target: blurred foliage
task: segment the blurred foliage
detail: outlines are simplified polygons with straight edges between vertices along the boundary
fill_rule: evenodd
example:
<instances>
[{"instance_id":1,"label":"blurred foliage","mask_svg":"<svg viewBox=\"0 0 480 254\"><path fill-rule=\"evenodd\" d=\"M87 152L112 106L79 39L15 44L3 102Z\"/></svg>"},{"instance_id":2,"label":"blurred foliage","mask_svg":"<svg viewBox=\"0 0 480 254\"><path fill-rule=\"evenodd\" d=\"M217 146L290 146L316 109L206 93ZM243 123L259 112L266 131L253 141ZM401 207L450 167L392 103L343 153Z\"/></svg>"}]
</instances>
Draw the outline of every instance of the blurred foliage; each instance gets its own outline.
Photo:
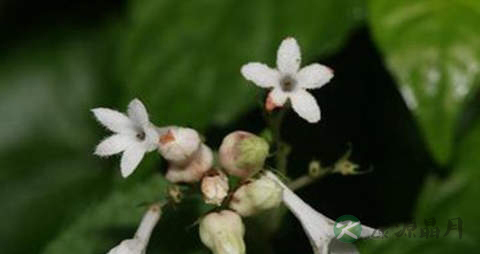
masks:
<instances>
[{"instance_id":1,"label":"blurred foliage","mask_svg":"<svg viewBox=\"0 0 480 254\"><path fill-rule=\"evenodd\" d=\"M477 120L471 132L463 139L458 148L452 175L445 179L432 176L428 179L417 203L417 210L414 216L417 228L414 232L416 236L412 239L405 236L398 238L392 234L400 229L389 232L390 240L363 241L361 245L362 249L369 253L474 253L480 246L480 226L478 222L480 218L480 210L477 203L480 192L480 187L478 183L480 179L480 172L478 167L480 160L477 149L480 145L480 119ZM439 238L421 238L420 228L425 228L424 219L436 218L436 225L441 229ZM447 237L443 237L447 230L447 222L452 219L454 224L459 224L455 218L460 218L463 222L462 239L459 238L459 230L452 230Z\"/></svg>"},{"instance_id":2,"label":"blurred foliage","mask_svg":"<svg viewBox=\"0 0 480 254\"><path fill-rule=\"evenodd\" d=\"M362 1L351 0L345 1L300 1L293 4L289 1L274 1L270 0L252 1L205 1L171 1L143 0L132 1L129 10L129 29L120 62L120 71L129 91L128 95L141 97L152 110L152 116L156 123L186 125L201 128L214 124L226 124L254 105L256 90L251 86L247 86L239 71L241 66L249 61L266 61L272 66L279 40L287 36L294 36L301 42L305 60L315 56L330 53L338 48L346 37L348 31L357 24L363 14Z\"/></svg>"},{"instance_id":3,"label":"blurred foliage","mask_svg":"<svg viewBox=\"0 0 480 254\"><path fill-rule=\"evenodd\" d=\"M98 137L92 130L92 118L89 113L89 108L102 96L102 62L94 58L101 56L107 42L100 44L98 35L84 31L79 35L64 31L60 37L49 31L45 36L20 45L2 55L0 59L0 112L2 119L0 126L0 156L2 163L2 169L0 173L0 209L8 219L3 221L0 233L0 245L3 251L10 253L35 252L54 235L59 225L68 223L69 215L74 213L83 206L82 202L96 198L109 186L111 172L102 170L102 164L91 155L93 144ZM52 46L51 39L55 39L56 43Z\"/></svg>"},{"instance_id":4,"label":"blurred foliage","mask_svg":"<svg viewBox=\"0 0 480 254\"><path fill-rule=\"evenodd\" d=\"M166 184L163 178L152 175L158 165L158 159L146 158L134 176L125 181L119 177L117 159L103 161L90 155L97 141L107 133L95 123L89 109L99 106L113 107L122 111L129 100L137 96L145 102L154 123L186 125L204 130L208 128L230 124L255 105L255 94L259 92L241 77L239 70L241 65L249 61L262 61L273 67L277 45L285 36L295 36L301 44L304 62L339 52L352 30L362 24L366 15L369 28L390 69L396 78L406 103L417 118L430 149L439 164L451 166L451 175L440 177L434 173L426 182L417 202L415 217L420 223L425 218L436 217L438 224L459 216L464 220L464 237L460 240L450 237L437 240L405 239L394 241L364 241L360 247L368 253L431 253L474 252L480 239L478 196L480 131L479 121L461 119L480 113L470 109L479 106L472 102L479 83L480 39L476 27L480 22L480 2L475 0L412 0L402 1L370 0L366 3L361 0L288 1L284 0L234 1L206 0L194 1L141 0L129 2L121 18L99 22L94 29L45 29L0 53L0 162L0 209L4 218L0 232L0 245L3 253L103 253L123 239L131 237L144 209L135 205L163 197ZM208 253L200 243L192 224L205 209L198 198L166 211L149 248L152 253ZM255 239L254 233L247 233L247 239ZM255 245L254 250L270 248ZM461 122L470 126L458 129Z\"/></svg>"},{"instance_id":5,"label":"blurred foliage","mask_svg":"<svg viewBox=\"0 0 480 254\"><path fill-rule=\"evenodd\" d=\"M459 115L465 104L479 86L474 81L480 70L480 38L477 31L480 19L480 1L474 0L457 0L453 1L435 0L409 0L405 1L369 0L369 21L374 37L386 57L386 61L398 80L401 91L407 104L417 117L430 148L436 160L442 164L448 163L451 158L453 146L455 129L459 120Z\"/></svg>"},{"instance_id":6,"label":"blurred foliage","mask_svg":"<svg viewBox=\"0 0 480 254\"><path fill-rule=\"evenodd\" d=\"M136 231L136 227L148 206L145 202L153 202L165 199L167 182L164 178L157 175L152 177L147 181L138 181L137 183L126 186L120 186L101 202L94 204L73 223L62 231L58 238L52 241L46 248L44 253L102 253L111 248L119 243L119 239L124 239L131 238Z\"/></svg>"}]
</instances>

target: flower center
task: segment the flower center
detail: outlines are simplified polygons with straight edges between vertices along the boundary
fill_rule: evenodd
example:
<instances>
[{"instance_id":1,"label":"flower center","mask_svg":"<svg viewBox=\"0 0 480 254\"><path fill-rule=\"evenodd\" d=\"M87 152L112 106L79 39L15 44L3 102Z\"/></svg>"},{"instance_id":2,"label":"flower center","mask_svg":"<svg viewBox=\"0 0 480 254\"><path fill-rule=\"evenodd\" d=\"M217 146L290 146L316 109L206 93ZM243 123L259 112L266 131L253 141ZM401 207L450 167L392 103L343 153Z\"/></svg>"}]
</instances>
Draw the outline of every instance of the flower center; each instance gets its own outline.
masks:
<instances>
[{"instance_id":1,"label":"flower center","mask_svg":"<svg viewBox=\"0 0 480 254\"><path fill-rule=\"evenodd\" d=\"M145 140L146 136L145 132L143 131L139 132L136 136L136 138L140 140L141 141Z\"/></svg>"},{"instance_id":2,"label":"flower center","mask_svg":"<svg viewBox=\"0 0 480 254\"><path fill-rule=\"evenodd\" d=\"M285 92L289 92L293 90L294 90L295 87L297 82L296 81L295 79L288 75L287 75L283 77L280 82L281 89Z\"/></svg>"}]
</instances>

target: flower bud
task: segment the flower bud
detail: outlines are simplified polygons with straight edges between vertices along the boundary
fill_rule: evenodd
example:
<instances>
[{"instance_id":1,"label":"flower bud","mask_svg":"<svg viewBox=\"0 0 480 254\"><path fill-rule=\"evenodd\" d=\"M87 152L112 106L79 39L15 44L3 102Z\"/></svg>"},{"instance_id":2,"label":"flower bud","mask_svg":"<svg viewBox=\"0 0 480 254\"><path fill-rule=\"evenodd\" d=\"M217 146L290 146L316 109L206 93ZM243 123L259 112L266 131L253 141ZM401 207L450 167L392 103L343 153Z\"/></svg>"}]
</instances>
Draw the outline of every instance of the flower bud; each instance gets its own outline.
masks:
<instances>
[{"instance_id":1,"label":"flower bud","mask_svg":"<svg viewBox=\"0 0 480 254\"><path fill-rule=\"evenodd\" d=\"M245 229L240 216L234 212L229 210L224 210L208 214L200 221L199 232L201 240L214 254L242 254L246 253L246 250L243 238L244 237Z\"/></svg>"},{"instance_id":2,"label":"flower bud","mask_svg":"<svg viewBox=\"0 0 480 254\"><path fill-rule=\"evenodd\" d=\"M226 175L222 172L218 170L211 170L206 173L202 180L201 186L201 190L203 194L204 201L208 204L220 205L228 194L229 187L228 183L228 179Z\"/></svg>"},{"instance_id":3,"label":"flower bud","mask_svg":"<svg viewBox=\"0 0 480 254\"><path fill-rule=\"evenodd\" d=\"M273 208L277 206L281 203L282 199L282 189L280 185L273 180L265 176L263 176L256 180L250 182L244 185L237 189L233 195L233 197L229 207L234 210L239 214L244 217L253 215L259 212Z\"/></svg>"},{"instance_id":4,"label":"flower bud","mask_svg":"<svg viewBox=\"0 0 480 254\"><path fill-rule=\"evenodd\" d=\"M352 162L347 158L343 158L336 162L334 166L333 172L339 173L343 175L348 175L359 174L358 169L359 167L360 166Z\"/></svg>"},{"instance_id":5,"label":"flower bud","mask_svg":"<svg viewBox=\"0 0 480 254\"><path fill-rule=\"evenodd\" d=\"M193 154L191 159L188 164L184 165L180 165L172 163L170 164L166 175L166 179L174 183L183 182L187 183L191 183L199 181L207 171L211 169L213 162L213 156L212 152L208 146L202 144L196 153Z\"/></svg>"},{"instance_id":6,"label":"flower bud","mask_svg":"<svg viewBox=\"0 0 480 254\"><path fill-rule=\"evenodd\" d=\"M159 143L158 147L159 151L163 157L171 163L179 165L183 165L188 164L192 157L195 152L199 149L201 144L201 140L197 132L191 128L175 127L170 127L167 131L163 131L159 139Z\"/></svg>"},{"instance_id":7,"label":"flower bud","mask_svg":"<svg viewBox=\"0 0 480 254\"><path fill-rule=\"evenodd\" d=\"M229 174L244 178L251 176L263 168L265 160L268 155L269 147L268 143L263 139L251 133L243 131L236 131L231 133L224 138L219 150L219 158L221 164Z\"/></svg>"}]
</instances>

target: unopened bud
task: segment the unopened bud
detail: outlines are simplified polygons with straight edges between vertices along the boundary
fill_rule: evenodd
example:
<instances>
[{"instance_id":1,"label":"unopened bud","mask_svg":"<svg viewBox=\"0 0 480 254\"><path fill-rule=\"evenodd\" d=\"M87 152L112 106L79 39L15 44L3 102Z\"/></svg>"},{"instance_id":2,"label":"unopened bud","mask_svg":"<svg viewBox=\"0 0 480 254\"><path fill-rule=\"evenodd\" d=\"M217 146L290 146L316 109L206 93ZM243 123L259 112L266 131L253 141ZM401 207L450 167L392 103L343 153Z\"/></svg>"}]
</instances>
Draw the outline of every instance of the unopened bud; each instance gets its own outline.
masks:
<instances>
[{"instance_id":1,"label":"unopened bud","mask_svg":"<svg viewBox=\"0 0 480 254\"><path fill-rule=\"evenodd\" d=\"M253 215L259 212L273 208L277 206L281 203L282 199L282 189L280 185L273 180L263 175L261 178L252 181L242 186L236 190L230 203L230 208L234 210L239 214L245 217Z\"/></svg>"},{"instance_id":2,"label":"unopened bud","mask_svg":"<svg viewBox=\"0 0 480 254\"><path fill-rule=\"evenodd\" d=\"M172 185L168 187L167 192L171 200L175 203L179 203L181 202L183 198L183 194L182 191L178 185Z\"/></svg>"},{"instance_id":3,"label":"unopened bud","mask_svg":"<svg viewBox=\"0 0 480 254\"><path fill-rule=\"evenodd\" d=\"M203 194L204 201L208 204L220 205L228 194L229 187L228 183L228 179L226 175L222 172L218 170L209 170L204 176L202 180L201 186L201 190Z\"/></svg>"},{"instance_id":4,"label":"unopened bud","mask_svg":"<svg viewBox=\"0 0 480 254\"><path fill-rule=\"evenodd\" d=\"M269 147L268 143L263 139L251 133L243 131L236 131L231 133L224 138L219 150L219 158L221 164L229 174L244 178L251 176L263 168L265 160L268 155Z\"/></svg>"},{"instance_id":5,"label":"unopened bud","mask_svg":"<svg viewBox=\"0 0 480 254\"><path fill-rule=\"evenodd\" d=\"M240 216L234 212L229 210L224 210L208 214L200 221L199 232L201 240L214 254L242 254L246 253L245 243L243 239L245 231L243 223Z\"/></svg>"},{"instance_id":6,"label":"unopened bud","mask_svg":"<svg viewBox=\"0 0 480 254\"><path fill-rule=\"evenodd\" d=\"M180 165L172 163L170 164L166 175L166 179L174 183L183 182L187 183L191 183L200 181L204 174L212 167L213 161L213 156L212 152L208 146L202 144L196 153L193 154L191 159L188 164L184 165Z\"/></svg>"},{"instance_id":7,"label":"unopened bud","mask_svg":"<svg viewBox=\"0 0 480 254\"><path fill-rule=\"evenodd\" d=\"M343 158L345 159L340 159L339 161L335 163L334 167L333 172L339 173L343 175L348 175L359 174L359 172L357 170L359 167L360 166L348 160L348 158Z\"/></svg>"},{"instance_id":8,"label":"unopened bud","mask_svg":"<svg viewBox=\"0 0 480 254\"><path fill-rule=\"evenodd\" d=\"M193 155L199 148L201 144L201 140L199 135L195 130L190 128L176 127L170 127L167 131L163 131L159 139L159 146L158 144L159 151L163 157L171 163L179 165L183 165L188 164L191 159Z\"/></svg>"},{"instance_id":9,"label":"unopened bud","mask_svg":"<svg viewBox=\"0 0 480 254\"><path fill-rule=\"evenodd\" d=\"M312 160L309 165L309 169L308 173L310 177L315 178L319 176L325 171L321 166L320 162L316 160Z\"/></svg>"}]
</instances>

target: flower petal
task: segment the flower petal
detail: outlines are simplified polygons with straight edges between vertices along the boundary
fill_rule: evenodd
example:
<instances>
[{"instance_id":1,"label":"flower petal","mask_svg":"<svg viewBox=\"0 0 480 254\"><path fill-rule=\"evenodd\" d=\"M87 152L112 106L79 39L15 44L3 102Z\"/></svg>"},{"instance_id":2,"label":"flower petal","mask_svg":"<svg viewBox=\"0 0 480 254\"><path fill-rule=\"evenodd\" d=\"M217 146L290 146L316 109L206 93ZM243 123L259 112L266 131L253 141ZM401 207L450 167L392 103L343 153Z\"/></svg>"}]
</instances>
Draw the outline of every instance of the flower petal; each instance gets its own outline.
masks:
<instances>
[{"instance_id":1,"label":"flower petal","mask_svg":"<svg viewBox=\"0 0 480 254\"><path fill-rule=\"evenodd\" d=\"M144 148L147 152L150 152L158 148L158 144L160 136L159 132L157 130L158 128L153 126L150 124L149 124L143 128L143 130L145 134L145 139L142 144L143 144Z\"/></svg>"},{"instance_id":2,"label":"flower petal","mask_svg":"<svg viewBox=\"0 0 480 254\"><path fill-rule=\"evenodd\" d=\"M295 111L298 115L306 120L311 123L317 123L320 119L320 109L315 98L308 92L302 89L298 89L290 94L290 98L292 106Z\"/></svg>"},{"instance_id":3,"label":"flower petal","mask_svg":"<svg viewBox=\"0 0 480 254\"><path fill-rule=\"evenodd\" d=\"M144 242L144 248L142 249L145 249L147 244L148 244L149 240L154 228L158 222L161 216L161 206L158 204L154 204L150 206L149 210L145 213L135 234L135 239L139 239L143 244Z\"/></svg>"},{"instance_id":4,"label":"flower petal","mask_svg":"<svg viewBox=\"0 0 480 254\"><path fill-rule=\"evenodd\" d=\"M254 82L257 86L265 88L278 86L279 80L279 74L277 70L271 68L264 64L260 63L249 63L242 66L241 71L242 75L248 80Z\"/></svg>"},{"instance_id":5,"label":"flower petal","mask_svg":"<svg viewBox=\"0 0 480 254\"><path fill-rule=\"evenodd\" d=\"M330 242L328 246L328 248L330 252L327 253L332 254L358 254L360 253L357 249L353 243L348 243L342 242L338 240L335 238L333 238ZM363 224L362 227L363 229Z\"/></svg>"},{"instance_id":6,"label":"flower petal","mask_svg":"<svg viewBox=\"0 0 480 254\"><path fill-rule=\"evenodd\" d=\"M132 174L141 161L145 153L145 149L139 144L138 144L131 146L125 150L122 156L121 161L121 172L123 177L125 178Z\"/></svg>"},{"instance_id":7,"label":"flower petal","mask_svg":"<svg viewBox=\"0 0 480 254\"><path fill-rule=\"evenodd\" d=\"M95 154L99 156L108 156L119 153L123 151L128 147L135 143L135 138L131 136L118 134L115 134L105 139L98 145L97 146L94 153Z\"/></svg>"},{"instance_id":8,"label":"flower petal","mask_svg":"<svg viewBox=\"0 0 480 254\"><path fill-rule=\"evenodd\" d=\"M372 228L362 224L362 229L360 237L363 238L365 238L373 236L382 237L384 235L382 231L377 229Z\"/></svg>"},{"instance_id":9,"label":"flower petal","mask_svg":"<svg viewBox=\"0 0 480 254\"><path fill-rule=\"evenodd\" d=\"M333 231L334 221L313 209L313 208L306 203L285 185L276 175L269 171L266 171L265 175L278 183L283 189L283 201L288 208L297 218L301 223L312 245L315 254L339 253L350 253L354 254L358 252L353 244L344 244L337 240L336 239ZM363 238L371 236L375 232L380 232L380 237L384 233L362 224L362 231L360 237Z\"/></svg>"},{"instance_id":10,"label":"flower petal","mask_svg":"<svg viewBox=\"0 0 480 254\"><path fill-rule=\"evenodd\" d=\"M119 133L128 133L133 134L135 133L134 126L131 120L124 114L114 110L107 108L96 108L91 110L99 122L111 131Z\"/></svg>"},{"instance_id":11,"label":"flower petal","mask_svg":"<svg viewBox=\"0 0 480 254\"><path fill-rule=\"evenodd\" d=\"M142 254L144 253L145 245L143 242L138 239L128 239L123 241L118 245L109 251L107 254Z\"/></svg>"},{"instance_id":12,"label":"flower petal","mask_svg":"<svg viewBox=\"0 0 480 254\"><path fill-rule=\"evenodd\" d=\"M284 39L281 44L277 52L277 67L281 72L291 74L295 74L298 70L300 66L301 60L301 54L299 46L296 40L292 37L287 37L289 38Z\"/></svg>"},{"instance_id":13,"label":"flower petal","mask_svg":"<svg viewBox=\"0 0 480 254\"><path fill-rule=\"evenodd\" d=\"M296 76L298 84L301 87L307 89L319 88L329 82L333 77L333 71L329 68L325 66L316 63L307 66L301 69Z\"/></svg>"},{"instance_id":14,"label":"flower petal","mask_svg":"<svg viewBox=\"0 0 480 254\"><path fill-rule=\"evenodd\" d=\"M136 98L129 103L127 113L130 119L141 126L148 124L149 120L148 114L146 109L144 105L139 99Z\"/></svg>"},{"instance_id":15,"label":"flower petal","mask_svg":"<svg viewBox=\"0 0 480 254\"><path fill-rule=\"evenodd\" d=\"M316 254L323 253L327 250L330 239L334 238L333 228L334 222L325 216L315 210L307 204L293 192L275 175L268 171L266 173L267 177L273 179L283 187L283 200L285 204L294 215L295 215L302 225L309 239Z\"/></svg>"},{"instance_id":16,"label":"flower petal","mask_svg":"<svg viewBox=\"0 0 480 254\"><path fill-rule=\"evenodd\" d=\"M288 98L288 94L284 92L283 92L281 88L276 87L270 92L268 96L275 105L280 107L283 106Z\"/></svg>"}]
</instances>

